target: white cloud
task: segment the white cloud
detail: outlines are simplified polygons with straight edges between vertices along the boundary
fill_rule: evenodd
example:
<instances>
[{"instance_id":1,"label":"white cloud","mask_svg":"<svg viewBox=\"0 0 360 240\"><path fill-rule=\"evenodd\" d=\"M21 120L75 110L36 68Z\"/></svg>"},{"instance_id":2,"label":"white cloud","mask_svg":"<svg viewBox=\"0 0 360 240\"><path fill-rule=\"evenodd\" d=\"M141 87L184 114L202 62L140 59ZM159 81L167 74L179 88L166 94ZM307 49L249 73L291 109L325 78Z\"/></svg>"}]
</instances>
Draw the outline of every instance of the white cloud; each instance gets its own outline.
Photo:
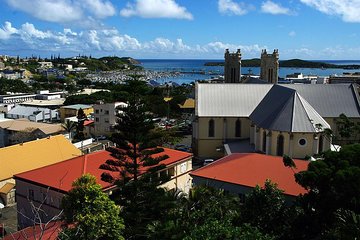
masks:
<instances>
[{"instance_id":1,"label":"white cloud","mask_svg":"<svg viewBox=\"0 0 360 240\"><path fill-rule=\"evenodd\" d=\"M290 10L289 9L284 7L279 4L276 3L269 0L266 0L268 1L263 2L261 6L261 11L265 13L274 14L272 15L285 14L290 14Z\"/></svg>"},{"instance_id":2,"label":"white cloud","mask_svg":"<svg viewBox=\"0 0 360 240\"><path fill-rule=\"evenodd\" d=\"M69 23L77 21L82 21L87 20L93 18L103 18L115 15L116 11L114 7L110 1L104 0L30 0L5 0L11 7L15 9L26 13L36 18L46 21L50 22L63 23Z\"/></svg>"},{"instance_id":3,"label":"white cloud","mask_svg":"<svg viewBox=\"0 0 360 240\"><path fill-rule=\"evenodd\" d=\"M179 5L173 0L135 0L135 4L127 3L127 7L120 11L120 16L126 17L139 16L145 18L170 18L183 19L192 20L193 18L192 13L188 12L186 8Z\"/></svg>"},{"instance_id":4,"label":"white cloud","mask_svg":"<svg viewBox=\"0 0 360 240\"><path fill-rule=\"evenodd\" d=\"M247 8L244 3L239 3L235 2L232 0L218 0L218 8L219 12L223 14L234 15L243 15L247 13L248 12Z\"/></svg>"},{"instance_id":5,"label":"white cloud","mask_svg":"<svg viewBox=\"0 0 360 240\"><path fill-rule=\"evenodd\" d=\"M94 0L83 0L84 2L83 7L84 5L84 8L88 9L89 12L93 13L95 17L99 18L103 18L108 17L115 15L116 11L115 8L110 1Z\"/></svg>"},{"instance_id":6,"label":"white cloud","mask_svg":"<svg viewBox=\"0 0 360 240\"><path fill-rule=\"evenodd\" d=\"M0 28L0 49L3 51L17 51L19 47L23 50L33 53L39 53L40 51L48 53L60 51L64 54L76 55L80 52L90 52L94 55L121 54L134 56L149 56L168 57L170 56L179 58L183 56L192 57L214 57L222 56L226 48L237 50L239 47L247 57L253 57L258 56L262 49L267 46L234 44L219 42L211 42L201 45L188 45L180 38L172 40L162 37L155 38L154 40L142 42L135 38L125 34L121 34L117 29L97 29L85 30L78 32L72 30L66 27L62 32L57 32L37 29L32 23L24 23L18 28L14 27L10 22L5 22L2 28Z\"/></svg>"},{"instance_id":7,"label":"white cloud","mask_svg":"<svg viewBox=\"0 0 360 240\"><path fill-rule=\"evenodd\" d=\"M358 0L299 0L303 3L309 6L314 8L323 13L330 15L339 16L341 17L343 21L348 22L355 22L359 23L360 21L360 1Z\"/></svg>"},{"instance_id":8,"label":"white cloud","mask_svg":"<svg viewBox=\"0 0 360 240\"><path fill-rule=\"evenodd\" d=\"M17 33L17 29L12 27L12 24L10 22L6 21L2 27L1 29L0 27L0 39L4 39L2 40L8 39L12 36L10 35Z\"/></svg>"},{"instance_id":9,"label":"white cloud","mask_svg":"<svg viewBox=\"0 0 360 240\"><path fill-rule=\"evenodd\" d=\"M291 37L295 37L296 36L296 32L294 31L290 31L288 35Z\"/></svg>"}]
</instances>

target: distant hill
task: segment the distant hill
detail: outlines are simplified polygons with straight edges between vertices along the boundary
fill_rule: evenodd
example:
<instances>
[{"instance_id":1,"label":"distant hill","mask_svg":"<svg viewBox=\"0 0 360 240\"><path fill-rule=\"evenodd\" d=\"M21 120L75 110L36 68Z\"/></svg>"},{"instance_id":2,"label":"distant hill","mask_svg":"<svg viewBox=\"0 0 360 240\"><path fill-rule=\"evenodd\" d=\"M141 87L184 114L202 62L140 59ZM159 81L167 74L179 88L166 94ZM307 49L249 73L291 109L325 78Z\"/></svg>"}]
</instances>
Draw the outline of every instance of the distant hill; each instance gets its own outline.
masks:
<instances>
[{"instance_id":1,"label":"distant hill","mask_svg":"<svg viewBox=\"0 0 360 240\"><path fill-rule=\"evenodd\" d=\"M289 60L285 60L279 61L279 66L282 67L303 68L330 68L349 69L360 69L360 65L342 65L330 64L322 62L317 62L309 61L298 59L291 59ZM243 67L260 67L260 60L259 58L256 58L252 59L246 59L241 61L242 68ZM207 66L224 66L224 62L208 62L203 65Z\"/></svg>"}]
</instances>

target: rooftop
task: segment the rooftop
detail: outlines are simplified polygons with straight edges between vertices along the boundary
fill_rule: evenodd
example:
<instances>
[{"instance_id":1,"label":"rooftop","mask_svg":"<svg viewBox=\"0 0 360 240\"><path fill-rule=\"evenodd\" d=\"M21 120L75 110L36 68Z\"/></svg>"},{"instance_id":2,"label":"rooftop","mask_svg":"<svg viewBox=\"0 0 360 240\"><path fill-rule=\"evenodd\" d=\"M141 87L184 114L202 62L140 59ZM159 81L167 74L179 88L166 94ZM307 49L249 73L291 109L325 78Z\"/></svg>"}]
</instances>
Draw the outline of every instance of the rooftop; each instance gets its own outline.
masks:
<instances>
[{"instance_id":1,"label":"rooftop","mask_svg":"<svg viewBox=\"0 0 360 240\"><path fill-rule=\"evenodd\" d=\"M294 172L289 168L284 166L282 157L266 155L254 153L234 153L234 154L227 156L196 170L191 173L192 176L199 177L250 187L255 187L256 185L263 186L266 180L269 179L274 183L278 183L278 188L284 191L284 194L294 196L306 193L306 190L295 182ZM295 173L306 170L309 163L308 161L300 160L294 160L297 168L294 169Z\"/></svg>"},{"instance_id":2,"label":"rooftop","mask_svg":"<svg viewBox=\"0 0 360 240\"><path fill-rule=\"evenodd\" d=\"M46 138L6 147L0 149L0 181L12 178L16 174L35 169L62 161L81 155L81 151L78 149L62 135L57 135Z\"/></svg>"},{"instance_id":3,"label":"rooftop","mask_svg":"<svg viewBox=\"0 0 360 240\"><path fill-rule=\"evenodd\" d=\"M79 110L80 108L83 109L92 108L92 106L90 105L80 104L77 104L73 105L63 106L60 108L73 109Z\"/></svg>"},{"instance_id":4,"label":"rooftop","mask_svg":"<svg viewBox=\"0 0 360 240\"><path fill-rule=\"evenodd\" d=\"M32 130L38 129L42 131L43 133L48 134L53 134L63 132L64 130L61 124L51 124L36 122L29 121L28 119L15 119L17 120L0 121L0 128L1 128L13 131L25 131L29 129L34 129Z\"/></svg>"},{"instance_id":5,"label":"rooftop","mask_svg":"<svg viewBox=\"0 0 360 240\"><path fill-rule=\"evenodd\" d=\"M83 174L88 173L95 176L97 180L97 183L101 185L103 189L105 189L113 186L113 184L101 180L101 173L108 172L115 178L119 176L118 172L113 172L99 168L101 164L105 163L108 159L115 159L109 151L103 150L74 158L48 166L16 175L17 179L28 181L53 188L64 192L68 192L72 188L72 184L74 180L82 176ZM155 157L167 154L170 157L160 162L166 165L170 165L175 163L192 157L192 154L185 152L164 148L164 152L153 155ZM145 167L140 168L145 170Z\"/></svg>"},{"instance_id":6,"label":"rooftop","mask_svg":"<svg viewBox=\"0 0 360 240\"><path fill-rule=\"evenodd\" d=\"M196 83L196 115L200 117L249 117L250 115L273 86L273 84L216 84ZM342 113L349 117L360 117L359 95L354 84L285 84L277 86L295 90L304 100L310 104L321 117L337 117Z\"/></svg>"}]
</instances>

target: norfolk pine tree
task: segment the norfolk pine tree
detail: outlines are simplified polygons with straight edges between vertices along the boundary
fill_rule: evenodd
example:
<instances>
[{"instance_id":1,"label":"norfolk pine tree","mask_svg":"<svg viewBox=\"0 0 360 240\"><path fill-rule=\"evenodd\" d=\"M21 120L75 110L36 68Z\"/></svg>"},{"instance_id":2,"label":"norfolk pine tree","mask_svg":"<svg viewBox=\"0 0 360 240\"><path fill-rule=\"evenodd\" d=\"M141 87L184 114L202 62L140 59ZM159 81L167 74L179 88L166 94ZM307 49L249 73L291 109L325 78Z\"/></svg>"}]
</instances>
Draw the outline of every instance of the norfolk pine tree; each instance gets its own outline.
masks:
<instances>
[{"instance_id":1,"label":"norfolk pine tree","mask_svg":"<svg viewBox=\"0 0 360 240\"><path fill-rule=\"evenodd\" d=\"M109 150L117 160L115 161L108 161L100 167L107 170L118 171L120 174L118 179L114 179L110 174L102 173L102 180L116 183L120 189L118 194L114 194L115 201L123 208L123 214L126 226L125 233L127 239L142 239L146 237L147 225L153 221L161 219L165 213L167 205L164 201L165 190L157 187L163 182L169 178L166 176L158 177L158 171L166 167L158 163L169 156L161 155L164 149L156 147L156 142L151 131L154 127L151 116L148 112L148 107L143 97L149 90L145 82L137 80L132 80L127 82L125 89L128 93L127 98L127 106L120 109L117 115L118 119L116 127L117 132L111 137L118 147ZM157 153L157 157L152 156Z\"/></svg>"}]
</instances>

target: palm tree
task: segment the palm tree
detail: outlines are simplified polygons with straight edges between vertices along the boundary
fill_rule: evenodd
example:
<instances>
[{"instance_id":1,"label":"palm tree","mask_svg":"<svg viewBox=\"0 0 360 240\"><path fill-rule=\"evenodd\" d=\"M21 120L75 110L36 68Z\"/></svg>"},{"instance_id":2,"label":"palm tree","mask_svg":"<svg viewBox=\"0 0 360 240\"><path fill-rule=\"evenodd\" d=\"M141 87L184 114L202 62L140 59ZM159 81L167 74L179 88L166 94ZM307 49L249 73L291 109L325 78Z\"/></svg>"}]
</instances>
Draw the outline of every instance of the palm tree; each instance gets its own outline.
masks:
<instances>
[{"instance_id":1,"label":"palm tree","mask_svg":"<svg viewBox=\"0 0 360 240\"><path fill-rule=\"evenodd\" d=\"M62 126L64 129L69 135L70 142L72 139L72 133L74 129L75 129L77 124L75 123L77 122L70 121L68 118L65 123L62 124Z\"/></svg>"}]
</instances>

